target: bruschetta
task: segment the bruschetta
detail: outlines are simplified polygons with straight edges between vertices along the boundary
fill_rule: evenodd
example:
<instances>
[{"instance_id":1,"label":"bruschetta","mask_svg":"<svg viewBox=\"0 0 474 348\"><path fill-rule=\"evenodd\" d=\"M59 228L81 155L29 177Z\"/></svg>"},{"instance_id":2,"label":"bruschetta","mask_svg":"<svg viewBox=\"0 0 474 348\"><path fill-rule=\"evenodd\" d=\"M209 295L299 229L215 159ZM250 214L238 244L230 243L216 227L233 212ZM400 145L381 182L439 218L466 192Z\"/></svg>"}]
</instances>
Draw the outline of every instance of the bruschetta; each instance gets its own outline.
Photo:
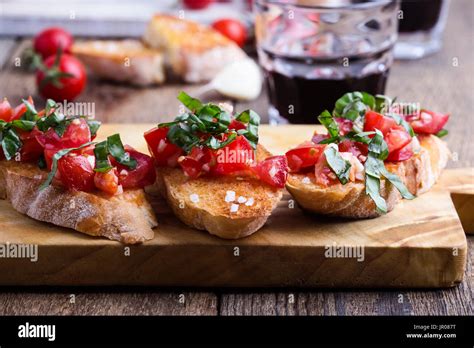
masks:
<instances>
[{"instance_id":1,"label":"bruschetta","mask_svg":"<svg viewBox=\"0 0 474 348\"><path fill-rule=\"evenodd\" d=\"M287 175L287 165L285 156L272 156L258 141L259 116L250 109L234 116L232 108L228 105L204 104L182 92L177 98L189 109L172 122L160 124L143 135L157 166L157 189L167 200L175 215L188 225L226 239L235 239L249 236L263 226L281 198Z\"/></svg>"},{"instance_id":2,"label":"bruschetta","mask_svg":"<svg viewBox=\"0 0 474 348\"><path fill-rule=\"evenodd\" d=\"M189 20L177 18L169 15L156 14L149 23L142 40L151 48L164 51L165 63L175 75L190 83L203 82L212 80L222 69L231 63L247 57L244 51L238 47L235 43L215 30L211 28Z\"/></svg>"},{"instance_id":3,"label":"bruschetta","mask_svg":"<svg viewBox=\"0 0 474 348\"><path fill-rule=\"evenodd\" d=\"M66 117L58 111L54 101L48 99L45 110L37 112L31 99L13 109L5 98L0 105L1 156L0 163L0 198L9 200L14 209L34 219L73 229L80 232L94 236L101 236L128 244L140 243L153 238L154 234L152 228L158 225L152 209L146 198L143 187L155 183L155 174L152 158L136 151L128 146L123 147L119 134L112 135L102 142L93 142L101 123L82 117Z\"/></svg>"},{"instance_id":4,"label":"bruschetta","mask_svg":"<svg viewBox=\"0 0 474 348\"><path fill-rule=\"evenodd\" d=\"M391 211L402 198L410 199L430 189L437 180L449 157L449 151L445 142L439 138L448 132L443 129L450 116L408 106L409 112L405 113L386 96L375 96L362 92L354 92L345 95L337 101L333 112L325 111L319 116L319 121L328 129L326 134L315 133L312 139L288 151L286 155L290 171L286 187L303 209L319 214L351 218L373 218Z\"/></svg>"}]
</instances>

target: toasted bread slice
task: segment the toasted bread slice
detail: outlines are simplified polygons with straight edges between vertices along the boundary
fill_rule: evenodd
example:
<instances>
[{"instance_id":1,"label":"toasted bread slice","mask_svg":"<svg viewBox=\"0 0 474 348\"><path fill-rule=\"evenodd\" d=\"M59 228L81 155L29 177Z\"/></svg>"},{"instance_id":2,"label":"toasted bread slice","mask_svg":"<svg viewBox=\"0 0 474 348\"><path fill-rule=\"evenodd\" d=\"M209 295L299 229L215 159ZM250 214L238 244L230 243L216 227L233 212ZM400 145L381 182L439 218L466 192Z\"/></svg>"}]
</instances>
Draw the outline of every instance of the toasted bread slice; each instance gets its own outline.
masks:
<instances>
[{"instance_id":1,"label":"toasted bread slice","mask_svg":"<svg viewBox=\"0 0 474 348\"><path fill-rule=\"evenodd\" d=\"M100 193L88 193L80 191L70 191L54 184L40 191L39 188L46 178L47 173L32 164L9 161L0 161L0 198L8 199L16 210L34 219L73 229L92 236L101 236L127 244L134 244L144 242L153 238L154 234L152 228L157 226L156 218L143 190L125 190L123 194L111 197Z\"/></svg>"},{"instance_id":2,"label":"toasted bread slice","mask_svg":"<svg viewBox=\"0 0 474 348\"><path fill-rule=\"evenodd\" d=\"M319 214L352 218L371 218L379 216L374 202L365 192L365 184L361 182L351 182L345 185L339 184L323 187L316 184L313 172L306 174L290 174L286 185L287 189L303 209ZM412 194L418 195L430 189L438 179L449 158L449 151L445 143L436 136L419 136L421 151L409 160L397 163L388 163L386 166L389 171L398 175ZM381 180L381 196L386 200L387 210L391 211L400 200L401 196L396 188L386 180Z\"/></svg>"},{"instance_id":3,"label":"toasted bread slice","mask_svg":"<svg viewBox=\"0 0 474 348\"><path fill-rule=\"evenodd\" d=\"M195 179L190 179L186 177L181 169L161 167L157 169L157 186L159 191L167 200L175 215L188 225L197 229L206 230L210 233L226 239L236 239L248 236L260 229L265 223L282 196L282 189L273 188L255 179L225 176L219 177L202 177ZM271 154L259 145L257 151L257 159L262 160Z\"/></svg>"},{"instance_id":4,"label":"toasted bread slice","mask_svg":"<svg viewBox=\"0 0 474 348\"><path fill-rule=\"evenodd\" d=\"M126 82L135 85L144 86L163 83L165 80L163 54L157 50L147 48L141 41L135 40L90 40L77 42L72 46L72 51L88 68L95 76L110 80L121 82Z\"/></svg>"},{"instance_id":5,"label":"toasted bread slice","mask_svg":"<svg viewBox=\"0 0 474 348\"><path fill-rule=\"evenodd\" d=\"M174 74L191 83L197 82L208 81L215 77L224 67L233 62L246 57L246 55L235 43L211 28L202 25L188 20L182 19L167 15L161 15L159 14L154 16L149 23L143 38L144 42L152 48L163 50L165 53L165 63L170 67Z\"/></svg>"}]
</instances>

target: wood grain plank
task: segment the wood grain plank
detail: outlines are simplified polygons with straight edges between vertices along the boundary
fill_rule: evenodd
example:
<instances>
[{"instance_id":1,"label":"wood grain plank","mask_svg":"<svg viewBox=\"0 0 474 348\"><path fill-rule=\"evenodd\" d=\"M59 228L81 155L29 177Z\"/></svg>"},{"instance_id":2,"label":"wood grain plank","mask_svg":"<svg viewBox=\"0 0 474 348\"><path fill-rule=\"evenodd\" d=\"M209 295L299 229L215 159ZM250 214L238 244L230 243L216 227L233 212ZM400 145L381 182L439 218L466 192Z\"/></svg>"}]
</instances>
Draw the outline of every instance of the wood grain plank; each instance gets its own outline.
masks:
<instances>
[{"instance_id":1,"label":"wood grain plank","mask_svg":"<svg viewBox=\"0 0 474 348\"><path fill-rule=\"evenodd\" d=\"M215 294L208 292L201 292L177 291L171 292L145 291L138 289L125 289L119 290L107 288L96 289L72 288L63 288L54 290L41 288L37 289L4 289L0 294L0 315L183 315L191 313L195 315L217 315L217 298Z\"/></svg>"}]
</instances>

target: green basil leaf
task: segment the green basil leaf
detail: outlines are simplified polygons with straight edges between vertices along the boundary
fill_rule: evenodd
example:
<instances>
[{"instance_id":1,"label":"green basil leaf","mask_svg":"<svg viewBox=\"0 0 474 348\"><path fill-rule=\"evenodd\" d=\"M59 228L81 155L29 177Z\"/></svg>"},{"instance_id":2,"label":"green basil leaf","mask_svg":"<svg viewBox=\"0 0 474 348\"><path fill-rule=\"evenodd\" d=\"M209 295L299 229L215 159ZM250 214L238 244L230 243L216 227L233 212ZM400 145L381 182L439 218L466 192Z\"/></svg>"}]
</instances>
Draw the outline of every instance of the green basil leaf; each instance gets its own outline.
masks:
<instances>
[{"instance_id":1,"label":"green basil leaf","mask_svg":"<svg viewBox=\"0 0 474 348\"><path fill-rule=\"evenodd\" d=\"M441 130L437 133L436 134L437 137L441 138L447 135L448 135L448 131L449 130L443 129Z\"/></svg>"},{"instance_id":2,"label":"green basil leaf","mask_svg":"<svg viewBox=\"0 0 474 348\"><path fill-rule=\"evenodd\" d=\"M95 137L97 134L99 127L100 129L101 123L102 122L91 119L87 119L87 123L89 127L90 131L92 137Z\"/></svg>"},{"instance_id":3,"label":"green basil leaf","mask_svg":"<svg viewBox=\"0 0 474 348\"><path fill-rule=\"evenodd\" d=\"M402 196L403 198L408 199L410 200L415 198L415 196L409 192L407 188L396 174L391 173L383 166L384 167L380 167L380 171L381 175L385 177L391 184L395 186Z\"/></svg>"},{"instance_id":4,"label":"green basil leaf","mask_svg":"<svg viewBox=\"0 0 474 348\"><path fill-rule=\"evenodd\" d=\"M51 99L47 99L45 109L45 115L48 116L50 115L51 111L57 107L57 105L55 101Z\"/></svg>"},{"instance_id":5,"label":"green basil leaf","mask_svg":"<svg viewBox=\"0 0 474 348\"><path fill-rule=\"evenodd\" d=\"M44 155L41 155L38 160L37 163L39 168L42 169L46 169L47 167L47 165Z\"/></svg>"},{"instance_id":6,"label":"green basil leaf","mask_svg":"<svg viewBox=\"0 0 474 348\"><path fill-rule=\"evenodd\" d=\"M260 116L254 111L249 109L242 112L236 117L236 120L241 122L244 123L249 123L258 126L260 123Z\"/></svg>"},{"instance_id":7,"label":"green basil leaf","mask_svg":"<svg viewBox=\"0 0 474 348\"><path fill-rule=\"evenodd\" d=\"M51 183L56 174L58 167L58 163L59 159L73 151L79 150L83 148L91 145L95 143L91 142L87 142L89 143L82 144L81 146L74 148L70 148L61 150L55 153L52 159L52 164L50 173L49 173L47 178L40 187L39 189L42 190L49 186Z\"/></svg>"},{"instance_id":8,"label":"green basil leaf","mask_svg":"<svg viewBox=\"0 0 474 348\"><path fill-rule=\"evenodd\" d=\"M19 119L17 120L13 120L11 123L13 127L20 129L24 131L30 131L35 127L36 123L37 122L32 121L22 120L23 119Z\"/></svg>"},{"instance_id":9,"label":"green basil leaf","mask_svg":"<svg viewBox=\"0 0 474 348\"><path fill-rule=\"evenodd\" d=\"M358 118L364 116L368 109L366 105L360 100L357 99L346 105L342 112L341 117L354 121Z\"/></svg>"},{"instance_id":10,"label":"green basil leaf","mask_svg":"<svg viewBox=\"0 0 474 348\"><path fill-rule=\"evenodd\" d=\"M193 98L184 92L182 92L184 91L180 92L177 98L179 101L191 111L197 113L203 108L203 104L197 99Z\"/></svg>"},{"instance_id":11,"label":"green basil leaf","mask_svg":"<svg viewBox=\"0 0 474 348\"><path fill-rule=\"evenodd\" d=\"M26 110L24 114L21 117L21 119L31 121L36 121L38 118L38 113L33 105L28 101L24 99L22 101L25 106L26 106Z\"/></svg>"},{"instance_id":12,"label":"green basil leaf","mask_svg":"<svg viewBox=\"0 0 474 348\"><path fill-rule=\"evenodd\" d=\"M338 151L337 146L330 146L325 149L324 153L326 157L326 161L331 169L336 175L341 183L345 184L349 181L349 177L351 166L350 162L345 160Z\"/></svg>"},{"instance_id":13,"label":"green basil leaf","mask_svg":"<svg viewBox=\"0 0 474 348\"><path fill-rule=\"evenodd\" d=\"M336 122L331 114L328 110L324 110L318 117L319 122L327 129L329 135L333 138L339 138L339 126L337 122Z\"/></svg>"},{"instance_id":14,"label":"green basil leaf","mask_svg":"<svg viewBox=\"0 0 474 348\"><path fill-rule=\"evenodd\" d=\"M357 111L361 109L361 105L354 102L359 101L363 104L373 110L375 106L375 97L365 92L351 92L345 94L340 98L336 101L334 110L333 111L334 116L339 117L345 117L344 112L346 109L346 113L353 109ZM346 108L349 104L353 104L351 108L347 109ZM348 115L352 117L355 115L352 113Z\"/></svg>"},{"instance_id":15,"label":"green basil leaf","mask_svg":"<svg viewBox=\"0 0 474 348\"><path fill-rule=\"evenodd\" d=\"M376 206L376 210L381 214L386 214L387 212L387 207L385 199L380 195L380 178L377 178L367 174L365 178L366 194L369 195L374 202Z\"/></svg>"},{"instance_id":16,"label":"green basil leaf","mask_svg":"<svg viewBox=\"0 0 474 348\"><path fill-rule=\"evenodd\" d=\"M108 155L109 155L108 146L108 141L106 140L95 145L94 151L95 159L95 169L93 169L97 172L106 172L113 168L110 163Z\"/></svg>"},{"instance_id":17,"label":"green basil leaf","mask_svg":"<svg viewBox=\"0 0 474 348\"><path fill-rule=\"evenodd\" d=\"M115 160L121 164L126 166L132 169L135 169L137 165L137 161L130 157L129 153L125 152L121 139L119 134L115 134L108 137L107 140L107 146L108 152Z\"/></svg>"},{"instance_id":18,"label":"green basil leaf","mask_svg":"<svg viewBox=\"0 0 474 348\"><path fill-rule=\"evenodd\" d=\"M39 130L44 132L48 130L49 128L53 128L59 125L60 123L65 121L65 116L55 111L47 116L39 119L36 123L37 126ZM63 135L57 134L61 137Z\"/></svg>"},{"instance_id":19,"label":"green basil leaf","mask_svg":"<svg viewBox=\"0 0 474 348\"><path fill-rule=\"evenodd\" d=\"M385 113L389 112L391 106L393 102L393 101L390 97L383 95L377 94L379 95L375 95L375 104L374 111L378 112L379 113Z\"/></svg>"},{"instance_id":20,"label":"green basil leaf","mask_svg":"<svg viewBox=\"0 0 474 348\"><path fill-rule=\"evenodd\" d=\"M415 133L412 127L411 126L404 118L397 114L393 114L389 113L384 115L391 118L392 118L400 125L409 133L411 137L415 137Z\"/></svg>"},{"instance_id":21,"label":"green basil leaf","mask_svg":"<svg viewBox=\"0 0 474 348\"><path fill-rule=\"evenodd\" d=\"M17 153L20 149L22 145L22 143L15 131L10 128L11 129L8 129L4 132L1 144L5 157L7 160L11 160Z\"/></svg>"}]
</instances>

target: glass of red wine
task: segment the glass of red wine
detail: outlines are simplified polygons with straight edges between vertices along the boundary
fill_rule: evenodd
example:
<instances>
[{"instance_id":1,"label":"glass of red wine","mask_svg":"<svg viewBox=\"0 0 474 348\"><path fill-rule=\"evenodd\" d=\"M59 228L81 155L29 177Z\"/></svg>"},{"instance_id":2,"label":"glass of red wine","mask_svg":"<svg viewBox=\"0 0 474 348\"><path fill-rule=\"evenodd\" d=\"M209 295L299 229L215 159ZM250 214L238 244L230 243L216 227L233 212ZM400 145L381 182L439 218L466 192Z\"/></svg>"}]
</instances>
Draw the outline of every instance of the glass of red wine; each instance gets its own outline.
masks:
<instances>
[{"instance_id":1,"label":"glass of red wine","mask_svg":"<svg viewBox=\"0 0 474 348\"><path fill-rule=\"evenodd\" d=\"M269 113L271 124L300 123L315 123L319 114L326 109L331 111L336 100L346 92L357 91L365 91L372 94L383 94L393 59L392 51L397 38L397 13L400 5L397 0L255 0L254 5L257 46L260 63L265 73L270 104Z\"/></svg>"},{"instance_id":2,"label":"glass of red wine","mask_svg":"<svg viewBox=\"0 0 474 348\"><path fill-rule=\"evenodd\" d=\"M401 6L399 14L399 38L395 47L395 58L400 59L418 59L434 53L440 50L442 43L442 37L448 13L449 4L449 0L401 0Z\"/></svg>"}]
</instances>

